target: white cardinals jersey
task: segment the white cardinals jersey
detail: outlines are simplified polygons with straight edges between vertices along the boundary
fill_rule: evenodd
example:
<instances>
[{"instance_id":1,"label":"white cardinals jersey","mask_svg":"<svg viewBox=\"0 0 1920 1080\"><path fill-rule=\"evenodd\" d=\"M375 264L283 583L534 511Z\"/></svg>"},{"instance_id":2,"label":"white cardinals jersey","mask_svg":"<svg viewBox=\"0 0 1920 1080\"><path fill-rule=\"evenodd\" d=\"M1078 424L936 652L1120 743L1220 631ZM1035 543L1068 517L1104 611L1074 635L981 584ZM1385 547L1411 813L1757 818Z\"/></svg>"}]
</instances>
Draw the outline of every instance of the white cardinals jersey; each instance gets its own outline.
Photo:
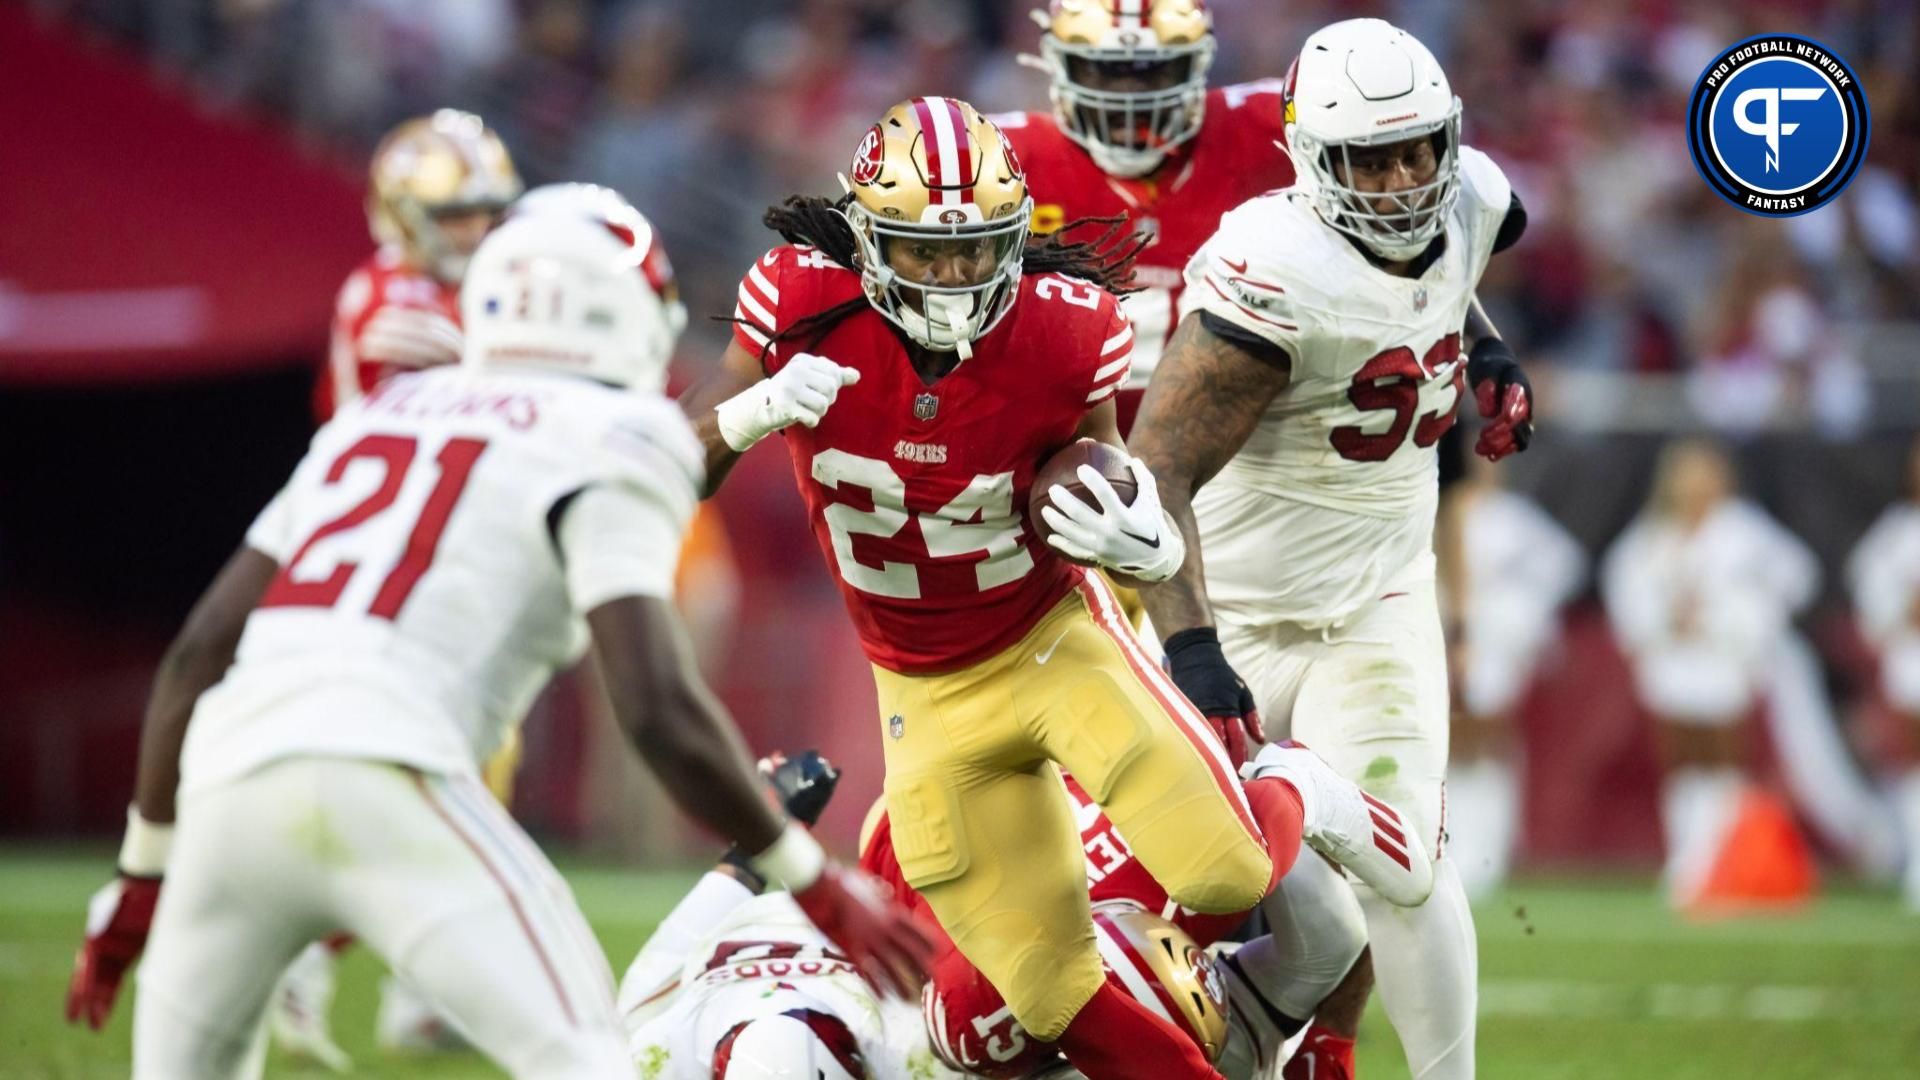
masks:
<instances>
[{"instance_id":1,"label":"white cardinals jersey","mask_svg":"<svg viewBox=\"0 0 1920 1080\"><path fill-rule=\"evenodd\" d=\"M1444 253L1417 278L1394 277L1375 266L1346 238L1324 224L1298 186L1260 196L1234 209L1188 265L1182 312L1205 311L1282 348L1292 359L1291 377L1242 448L1195 499L1213 605L1221 620L1246 625L1286 622L1312 626L1333 626L1410 574L1431 576L1431 531L1437 499L1436 443L1453 422L1465 387L1460 335L1472 297L1511 204L1511 188L1498 166L1477 150L1461 148L1460 195L1446 225Z\"/></svg>"},{"instance_id":2,"label":"white cardinals jersey","mask_svg":"<svg viewBox=\"0 0 1920 1080\"><path fill-rule=\"evenodd\" d=\"M183 790L236 777L280 757L307 755L378 759L437 773L471 773L500 746L555 670L578 659L588 639L583 613L626 594L668 596L681 539L703 483L703 453L689 424L673 402L556 373L480 373L450 367L388 379L318 432L306 456L248 533L247 543L281 565L247 622L231 670L198 701L183 753Z\"/></svg>"},{"instance_id":3,"label":"white cardinals jersey","mask_svg":"<svg viewBox=\"0 0 1920 1080\"><path fill-rule=\"evenodd\" d=\"M714 1074L714 1049L733 1028L745 1022L807 1008L837 1016L853 1034L869 1076L876 1080L960 1080L961 1075L940 1064L930 1049L919 1005L881 996L813 925L787 892L770 892L741 902L689 952L678 979L653 1002L628 1005L631 1050L642 1080L709 1080Z\"/></svg>"}]
</instances>

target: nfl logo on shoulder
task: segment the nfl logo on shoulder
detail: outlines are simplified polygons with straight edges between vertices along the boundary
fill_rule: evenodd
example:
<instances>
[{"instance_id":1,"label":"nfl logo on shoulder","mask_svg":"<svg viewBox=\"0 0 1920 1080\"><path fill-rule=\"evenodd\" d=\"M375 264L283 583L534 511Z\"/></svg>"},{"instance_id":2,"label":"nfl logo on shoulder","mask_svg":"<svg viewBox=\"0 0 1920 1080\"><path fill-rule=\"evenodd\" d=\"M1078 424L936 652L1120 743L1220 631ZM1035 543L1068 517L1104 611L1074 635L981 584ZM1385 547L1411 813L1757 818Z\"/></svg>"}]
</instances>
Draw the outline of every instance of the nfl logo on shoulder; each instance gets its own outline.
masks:
<instances>
[{"instance_id":1,"label":"nfl logo on shoulder","mask_svg":"<svg viewBox=\"0 0 1920 1080\"><path fill-rule=\"evenodd\" d=\"M917 394L914 400L913 407L913 415L918 420L925 421L933 419L937 414L939 399L935 394L928 392Z\"/></svg>"},{"instance_id":2,"label":"nfl logo on shoulder","mask_svg":"<svg viewBox=\"0 0 1920 1080\"><path fill-rule=\"evenodd\" d=\"M904 718L899 714L894 714L889 717L888 728L890 737L897 740L904 736Z\"/></svg>"}]
</instances>

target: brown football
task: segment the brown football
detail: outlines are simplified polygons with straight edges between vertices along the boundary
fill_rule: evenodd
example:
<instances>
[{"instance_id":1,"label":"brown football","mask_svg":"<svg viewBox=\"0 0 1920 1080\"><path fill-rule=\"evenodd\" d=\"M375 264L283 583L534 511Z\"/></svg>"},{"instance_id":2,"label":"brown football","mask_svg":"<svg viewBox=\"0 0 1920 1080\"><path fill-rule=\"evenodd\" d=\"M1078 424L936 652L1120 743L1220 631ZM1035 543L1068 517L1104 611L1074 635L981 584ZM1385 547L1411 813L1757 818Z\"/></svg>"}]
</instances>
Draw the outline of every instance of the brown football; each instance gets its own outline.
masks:
<instances>
[{"instance_id":1,"label":"brown football","mask_svg":"<svg viewBox=\"0 0 1920 1080\"><path fill-rule=\"evenodd\" d=\"M1116 447L1091 439L1083 438L1058 450L1043 462L1037 471L1029 492L1028 515L1037 540L1044 544L1051 531L1040 512L1051 500L1049 494L1051 487L1057 484L1089 506L1097 507L1098 503L1078 477L1077 470L1080 465L1089 464L1109 481L1122 500L1130 505L1137 492L1126 454Z\"/></svg>"}]
</instances>

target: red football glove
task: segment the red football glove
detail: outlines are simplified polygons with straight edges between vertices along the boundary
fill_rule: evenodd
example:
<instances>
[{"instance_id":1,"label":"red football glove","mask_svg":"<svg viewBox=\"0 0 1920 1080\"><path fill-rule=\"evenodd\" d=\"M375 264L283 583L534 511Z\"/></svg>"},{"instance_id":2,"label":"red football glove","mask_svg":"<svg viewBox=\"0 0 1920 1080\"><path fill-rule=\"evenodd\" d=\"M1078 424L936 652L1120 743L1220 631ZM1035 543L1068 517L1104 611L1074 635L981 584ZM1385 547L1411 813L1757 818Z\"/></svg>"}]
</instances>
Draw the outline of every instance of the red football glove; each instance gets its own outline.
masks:
<instances>
[{"instance_id":1,"label":"red football glove","mask_svg":"<svg viewBox=\"0 0 1920 1080\"><path fill-rule=\"evenodd\" d=\"M66 1004L66 1018L70 1023L83 1018L94 1031L103 1027L111 1013L122 979L141 954L149 933L161 884L158 877L134 877L123 874L97 892L89 903L85 940L76 957Z\"/></svg>"},{"instance_id":2,"label":"red football glove","mask_svg":"<svg viewBox=\"0 0 1920 1080\"><path fill-rule=\"evenodd\" d=\"M880 882L867 873L828 861L816 882L792 895L809 919L884 992L906 999L916 995L934 960L935 947L910 912L892 902Z\"/></svg>"},{"instance_id":3,"label":"red football glove","mask_svg":"<svg viewBox=\"0 0 1920 1080\"><path fill-rule=\"evenodd\" d=\"M1532 391L1530 382L1510 347L1502 339L1487 337L1476 342L1469 355L1467 377L1473 388L1479 413L1486 421L1475 446L1475 452L1493 462L1528 448L1532 433Z\"/></svg>"},{"instance_id":4,"label":"red football glove","mask_svg":"<svg viewBox=\"0 0 1920 1080\"><path fill-rule=\"evenodd\" d=\"M1208 720L1226 750L1233 768L1237 771L1267 739L1250 689L1226 661L1214 627L1197 627L1175 633L1165 643L1168 671L1176 686Z\"/></svg>"}]
</instances>

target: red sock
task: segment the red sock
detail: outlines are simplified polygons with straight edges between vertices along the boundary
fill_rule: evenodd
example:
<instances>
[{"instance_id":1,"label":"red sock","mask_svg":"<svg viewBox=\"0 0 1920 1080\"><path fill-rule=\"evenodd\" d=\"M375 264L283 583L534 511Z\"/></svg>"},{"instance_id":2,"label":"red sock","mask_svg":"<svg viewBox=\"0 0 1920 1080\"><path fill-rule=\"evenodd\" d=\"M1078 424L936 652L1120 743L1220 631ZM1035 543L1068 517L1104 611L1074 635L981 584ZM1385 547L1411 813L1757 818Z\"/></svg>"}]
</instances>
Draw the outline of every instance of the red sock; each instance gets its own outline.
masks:
<instances>
[{"instance_id":1,"label":"red sock","mask_svg":"<svg viewBox=\"0 0 1920 1080\"><path fill-rule=\"evenodd\" d=\"M1350 1080L1355 1076L1354 1039L1316 1024L1308 1029L1293 1058L1288 1061L1281 1075L1284 1080Z\"/></svg>"},{"instance_id":2,"label":"red sock","mask_svg":"<svg viewBox=\"0 0 1920 1080\"><path fill-rule=\"evenodd\" d=\"M1074 1018L1057 1042L1061 1052L1090 1080L1222 1080L1190 1038L1110 982L1105 982Z\"/></svg>"},{"instance_id":3,"label":"red sock","mask_svg":"<svg viewBox=\"0 0 1920 1080\"><path fill-rule=\"evenodd\" d=\"M1269 893L1290 869L1298 854L1302 837L1303 805L1299 793L1289 781L1276 777L1268 777L1245 783L1244 789L1255 819L1263 832L1273 863L1273 870L1268 887Z\"/></svg>"}]
</instances>

